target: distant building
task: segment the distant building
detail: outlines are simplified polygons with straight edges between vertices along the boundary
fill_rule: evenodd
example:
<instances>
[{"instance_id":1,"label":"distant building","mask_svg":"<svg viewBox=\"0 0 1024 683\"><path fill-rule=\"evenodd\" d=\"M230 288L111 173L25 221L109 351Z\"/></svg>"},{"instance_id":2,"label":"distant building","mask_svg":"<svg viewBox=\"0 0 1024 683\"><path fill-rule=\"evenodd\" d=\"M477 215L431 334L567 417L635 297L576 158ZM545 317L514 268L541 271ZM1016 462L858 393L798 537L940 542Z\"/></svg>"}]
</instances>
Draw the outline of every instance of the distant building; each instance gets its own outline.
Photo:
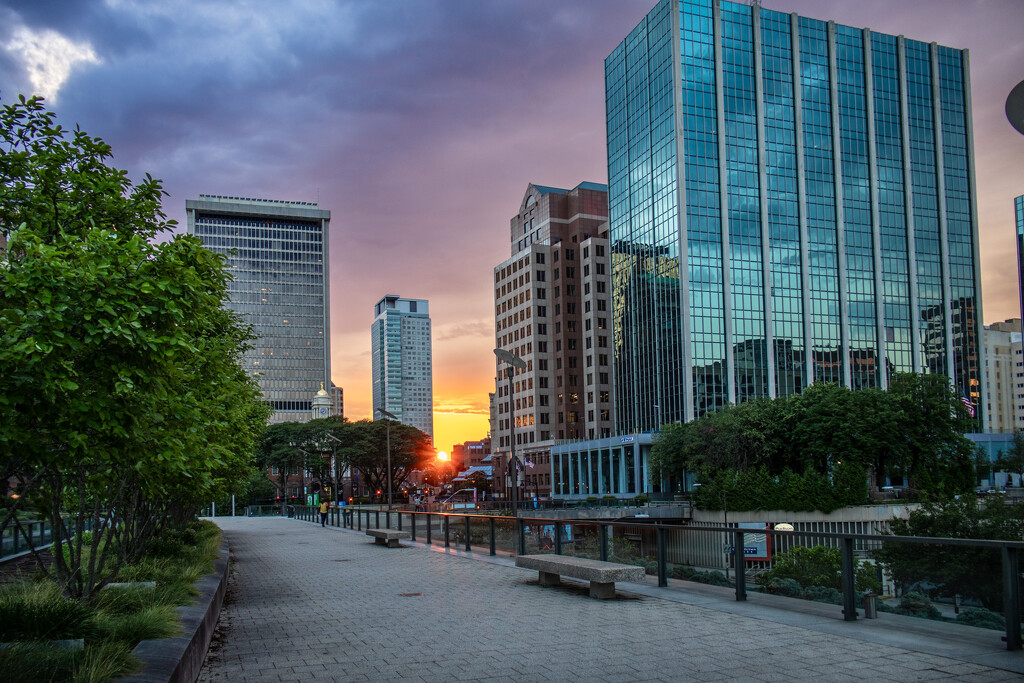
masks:
<instances>
[{"instance_id":1,"label":"distant building","mask_svg":"<svg viewBox=\"0 0 1024 683\"><path fill-rule=\"evenodd\" d=\"M1022 331L1021 319L1015 318L984 327L986 386L985 432L1011 432L1015 429L1024 427L1024 368L1021 364Z\"/></svg>"},{"instance_id":2,"label":"distant building","mask_svg":"<svg viewBox=\"0 0 1024 683\"><path fill-rule=\"evenodd\" d=\"M400 422L416 427L433 438L432 351L428 301L420 299L408 299L388 294L375 305L371 334L372 388L374 419L382 418L376 409L381 407L393 414Z\"/></svg>"},{"instance_id":3,"label":"distant building","mask_svg":"<svg viewBox=\"0 0 1024 683\"><path fill-rule=\"evenodd\" d=\"M342 387L330 386L330 394L332 409L332 415L340 417L344 417L344 410L343 391Z\"/></svg>"},{"instance_id":4,"label":"distant building","mask_svg":"<svg viewBox=\"0 0 1024 683\"><path fill-rule=\"evenodd\" d=\"M312 398L323 385L331 389L330 350L328 252L330 211L320 209L315 203L200 195L198 199L186 200L187 232L200 238L209 249L225 256L231 276L229 308L241 314L259 335L243 358L243 368L256 378L265 398L274 407L272 422L308 420L312 414Z\"/></svg>"},{"instance_id":5,"label":"distant building","mask_svg":"<svg viewBox=\"0 0 1024 683\"><path fill-rule=\"evenodd\" d=\"M607 232L607 187L587 181L570 190L529 184L517 214L510 221L511 257L494 267L495 317L495 346L521 358L528 367L516 372L510 387L504 362L497 361L492 444L496 494L510 498L509 456L514 432L516 457L521 462L517 481L524 495L548 497L551 490L551 445L557 440L596 438L610 434L614 423L611 376L612 329L610 265Z\"/></svg>"}]
</instances>

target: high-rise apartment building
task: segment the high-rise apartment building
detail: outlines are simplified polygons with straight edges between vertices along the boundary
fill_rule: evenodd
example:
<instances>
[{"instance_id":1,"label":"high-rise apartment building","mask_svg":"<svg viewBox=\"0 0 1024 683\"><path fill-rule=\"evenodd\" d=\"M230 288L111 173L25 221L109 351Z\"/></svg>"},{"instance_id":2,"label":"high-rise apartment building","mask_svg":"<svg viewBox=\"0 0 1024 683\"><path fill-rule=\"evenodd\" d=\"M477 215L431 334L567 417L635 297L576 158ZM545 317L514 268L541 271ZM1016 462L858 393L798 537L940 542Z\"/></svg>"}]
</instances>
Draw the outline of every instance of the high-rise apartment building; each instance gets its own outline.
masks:
<instances>
[{"instance_id":1,"label":"high-rise apartment building","mask_svg":"<svg viewBox=\"0 0 1024 683\"><path fill-rule=\"evenodd\" d=\"M722 0L662 0L606 59L610 239L613 249L615 355L618 427L621 433L648 431L673 420L692 420L729 402L796 394L815 381L837 382L852 388L886 387L893 373L909 371L945 374L976 407L980 427L984 415L980 288L968 56L966 51Z\"/></svg>"},{"instance_id":2,"label":"high-rise apartment building","mask_svg":"<svg viewBox=\"0 0 1024 683\"><path fill-rule=\"evenodd\" d=\"M510 387L504 362L497 361L494 427L491 433L496 492L507 497L507 470L513 437L521 469L517 479L525 495L547 496L551 489L550 449L555 440L596 438L609 435L614 425L611 374L612 333L611 324L610 246L607 237L607 187L587 181L570 190L529 184L517 214L510 221L511 257L494 268L495 306L495 346L521 358L527 365L515 373Z\"/></svg>"},{"instance_id":3,"label":"high-rise apartment building","mask_svg":"<svg viewBox=\"0 0 1024 683\"><path fill-rule=\"evenodd\" d=\"M256 377L265 398L275 408L271 422L309 420L312 408L312 398L323 387L332 387L330 369L328 248L330 212L319 208L315 203L201 195L195 200L186 200L187 232L200 238L209 249L226 257L232 280L229 286L230 308L242 314L258 336L242 361L246 371Z\"/></svg>"},{"instance_id":4,"label":"high-rise apartment building","mask_svg":"<svg viewBox=\"0 0 1024 683\"><path fill-rule=\"evenodd\" d=\"M433 438L432 350L431 341L431 325L428 302L420 299L408 299L388 294L375 305L371 334L372 394L375 420L382 417L375 409L382 408L393 414L400 422L416 427Z\"/></svg>"}]
</instances>

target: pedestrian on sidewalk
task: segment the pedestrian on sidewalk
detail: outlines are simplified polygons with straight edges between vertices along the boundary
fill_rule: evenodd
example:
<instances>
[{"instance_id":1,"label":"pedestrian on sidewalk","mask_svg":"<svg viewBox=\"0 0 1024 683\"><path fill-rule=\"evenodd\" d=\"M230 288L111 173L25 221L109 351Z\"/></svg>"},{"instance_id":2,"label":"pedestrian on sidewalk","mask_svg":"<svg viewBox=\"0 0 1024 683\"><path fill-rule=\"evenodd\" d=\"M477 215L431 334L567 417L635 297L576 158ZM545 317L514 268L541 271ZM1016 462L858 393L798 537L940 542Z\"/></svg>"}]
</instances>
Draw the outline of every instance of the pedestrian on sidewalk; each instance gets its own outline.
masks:
<instances>
[{"instance_id":1,"label":"pedestrian on sidewalk","mask_svg":"<svg viewBox=\"0 0 1024 683\"><path fill-rule=\"evenodd\" d=\"M321 526L325 528L327 519L329 507L329 502L326 500L322 500L319 505L319 510Z\"/></svg>"}]
</instances>

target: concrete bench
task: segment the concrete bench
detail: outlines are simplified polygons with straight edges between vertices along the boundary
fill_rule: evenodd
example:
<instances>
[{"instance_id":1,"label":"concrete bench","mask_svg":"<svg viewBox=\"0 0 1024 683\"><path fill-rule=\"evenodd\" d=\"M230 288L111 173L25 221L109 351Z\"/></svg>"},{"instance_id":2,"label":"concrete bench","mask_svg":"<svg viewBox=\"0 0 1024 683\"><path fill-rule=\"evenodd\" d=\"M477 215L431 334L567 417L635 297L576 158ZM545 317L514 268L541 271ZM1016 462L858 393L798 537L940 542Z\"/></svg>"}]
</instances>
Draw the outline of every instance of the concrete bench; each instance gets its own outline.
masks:
<instances>
[{"instance_id":1,"label":"concrete bench","mask_svg":"<svg viewBox=\"0 0 1024 683\"><path fill-rule=\"evenodd\" d=\"M410 536L409 532L382 528L375 529L366 529L365 534L374 538L377 545L385 545L390 548L395 548L400 547L399 540L404 539L408 539Z\"/></svg>"},{"instance_id":2,"label":"concrete bench","mask_svg":"<svg viewBox=\"0 0 1024 683\"><path fill-rule=\"evenodd\" d=\"M610 599L615 597L614 581L624 581L640 583L645 582L645 572L643 567L608 562L578 557L547 554L543 555L525 555L516 557L516 567L538 570L540 586L551 586L560 584L560 575L583 580L590 580L590 597L598 599Z\"/></svg>"}]
</instances>

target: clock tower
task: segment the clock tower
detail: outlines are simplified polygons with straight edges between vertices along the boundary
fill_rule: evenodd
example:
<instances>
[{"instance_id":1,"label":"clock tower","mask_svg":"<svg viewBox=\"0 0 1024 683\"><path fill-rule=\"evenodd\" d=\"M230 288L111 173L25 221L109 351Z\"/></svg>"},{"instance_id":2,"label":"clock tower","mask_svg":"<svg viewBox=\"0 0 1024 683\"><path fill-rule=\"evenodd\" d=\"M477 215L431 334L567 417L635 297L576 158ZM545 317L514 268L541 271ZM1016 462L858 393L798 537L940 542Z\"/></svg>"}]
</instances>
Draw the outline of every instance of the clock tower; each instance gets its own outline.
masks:
<instances>
[{"instance_id":1,"label":"clock tower","mask_svg":"<svg viewBox=\"0 0 1024 683\"><path fill-rule=\"evenodd\" d=\"M321 381L320 389L313 398L311 419L325 418L332 414L332 404L330 396L324 387L324 383Z\"/></svg>"}]
</instances>

